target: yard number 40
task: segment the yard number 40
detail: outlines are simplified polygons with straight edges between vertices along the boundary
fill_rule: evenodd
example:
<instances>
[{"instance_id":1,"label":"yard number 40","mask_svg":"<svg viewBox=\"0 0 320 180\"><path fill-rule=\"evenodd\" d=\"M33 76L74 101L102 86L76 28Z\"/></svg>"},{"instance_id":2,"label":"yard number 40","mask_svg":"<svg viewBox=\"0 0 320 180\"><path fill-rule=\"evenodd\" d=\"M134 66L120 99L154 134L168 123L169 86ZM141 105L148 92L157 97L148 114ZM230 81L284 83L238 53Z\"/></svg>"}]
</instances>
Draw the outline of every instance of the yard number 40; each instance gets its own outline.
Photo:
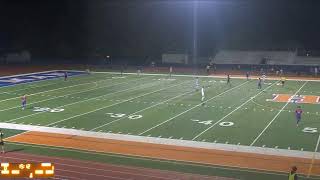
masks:
<instances>
[{"instance_id":1,"label":"yard number 40","mask_svg":"<svg viewBox=\"0 0 320 180\"><path fill-rule=\"evenodd\" d=\"M110 117L117 118L121 118L125 116L126 116L126 114L120 113L105 113L110 115ZM131 119L137 119L142 118L142 115L129 115L128 118Z\"/></svg>"},{"instance_id":2,"label":"yard number 40","mask_svg":"<svg viewBox=\"0 0 320 180\"><path fill-rule=\"evenodd\" d=\"M308 133L317 133L318 132L317 128L306 127L301 131Z\"/></svg>"}]
</instances>

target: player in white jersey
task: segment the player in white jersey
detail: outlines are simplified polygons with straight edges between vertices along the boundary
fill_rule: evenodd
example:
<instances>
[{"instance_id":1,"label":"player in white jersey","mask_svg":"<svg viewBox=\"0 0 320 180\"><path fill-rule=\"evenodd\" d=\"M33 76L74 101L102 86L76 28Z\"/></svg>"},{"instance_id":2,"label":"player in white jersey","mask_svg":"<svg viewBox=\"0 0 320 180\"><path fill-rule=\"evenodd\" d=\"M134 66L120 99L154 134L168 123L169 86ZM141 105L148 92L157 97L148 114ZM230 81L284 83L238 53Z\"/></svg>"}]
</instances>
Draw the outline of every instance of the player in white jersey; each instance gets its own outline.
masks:
<instances>
[{"instance_id":1,"label":"player in white jersey","mask_svg":"<svg viewBox=\"0 0 320 180\"><path fill-rule=\"evenodd\" d=\"M169 71L169 77L171 78L173 70L172 66L170 66Z\"/></svg>"},{"instance_id":2,"label":"player in white jersey","mask_svg":"<svg viewBox=\"0 0 320 180\"><path fill-rule=\"evenodd\" d=\"M202 86L201 91L202 98L201 101L203 102L205 98L204 90L204 86Z\"/></svg>"},{"instance_id":3,"label":"player in white jersey","mask_svg":"<svg viewBox=\"0 0 320 180\"><path fill-rule=\"evenodd\" d=\"M199 78L197 76L195 79L195 88L197 92L199 89Z\"/></svg>"},{"instance_id":4,"label":"player in white jersey","mask_svg":"<svg viewBox=\"0 0 320 180\"><path fill-rule=\"evenodd\" d=\"M262 82L265 83L266 76L267 75L263 73L262 78Z\"/></svg>"}]
</instances>

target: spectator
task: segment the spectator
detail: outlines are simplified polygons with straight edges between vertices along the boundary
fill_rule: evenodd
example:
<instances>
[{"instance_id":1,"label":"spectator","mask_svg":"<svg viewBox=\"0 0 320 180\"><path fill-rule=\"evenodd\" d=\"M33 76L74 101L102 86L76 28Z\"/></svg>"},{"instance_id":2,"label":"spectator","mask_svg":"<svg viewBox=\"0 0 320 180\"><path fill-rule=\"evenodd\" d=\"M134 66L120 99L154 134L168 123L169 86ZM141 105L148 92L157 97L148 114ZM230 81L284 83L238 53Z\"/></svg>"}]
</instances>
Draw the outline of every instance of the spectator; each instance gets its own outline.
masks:
<instances>
[{"instance_id":1,"label":"spectator","mask_svg":"<svg viewBox=\"0 0 320 180\"><path fill-rule=\"evenodd\" d=\"M293 166L289 174L289 180L298 180L298 177L296 173L297 169L297 167L295 166Z\"/></svg>"},{"instance_id":2,"label":"spectator","mask_svg":"<svg viewBox=\"0 0 320 180\"><path fill-rule=\"evenodd\" d=\"M207 65L206 68L207 75L211 74L210 73L210 65Z\"/></svg>"}]
</instances>

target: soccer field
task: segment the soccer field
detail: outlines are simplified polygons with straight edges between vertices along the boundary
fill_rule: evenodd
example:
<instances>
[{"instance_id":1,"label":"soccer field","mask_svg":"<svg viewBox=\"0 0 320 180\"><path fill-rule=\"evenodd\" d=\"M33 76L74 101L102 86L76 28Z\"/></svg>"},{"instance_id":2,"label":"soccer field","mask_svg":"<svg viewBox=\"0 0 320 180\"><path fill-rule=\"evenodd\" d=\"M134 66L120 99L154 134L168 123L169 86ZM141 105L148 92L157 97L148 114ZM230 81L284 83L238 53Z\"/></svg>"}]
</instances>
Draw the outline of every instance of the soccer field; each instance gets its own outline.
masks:
<instances>
[{"instance_id":1,"label":"soccer field","mask_svg":"<svg viewBox=\"0 0 320 180\"><path fill-rule=\"evenodd\" d=\"M248 80L231 78L231 87L227 84L225 78L199 77L200 86L205 86L205 99L203 104L201 100L201 92L195 90L195 78L191 76L174 76L170 78L166 75L146 75L126 74L122 75L109 73L93 73L70 77L66 82L62 79L54 79L10 86L0 88L0 121L8 123L75 129L81 130L163 138L189 140L216 143L296 150L301 151L319 152L320 106L319 102L320 92L320 81L286 81L284 88L277 80L267 80L261 90L257 89L257 80ZM295 110L299 105L303 109L302 122L296 127ZM27 94L27 109L21 110L20 96ZM297 103L293 102L292 98L297 98Z\"/></svg>"}]
</instances>

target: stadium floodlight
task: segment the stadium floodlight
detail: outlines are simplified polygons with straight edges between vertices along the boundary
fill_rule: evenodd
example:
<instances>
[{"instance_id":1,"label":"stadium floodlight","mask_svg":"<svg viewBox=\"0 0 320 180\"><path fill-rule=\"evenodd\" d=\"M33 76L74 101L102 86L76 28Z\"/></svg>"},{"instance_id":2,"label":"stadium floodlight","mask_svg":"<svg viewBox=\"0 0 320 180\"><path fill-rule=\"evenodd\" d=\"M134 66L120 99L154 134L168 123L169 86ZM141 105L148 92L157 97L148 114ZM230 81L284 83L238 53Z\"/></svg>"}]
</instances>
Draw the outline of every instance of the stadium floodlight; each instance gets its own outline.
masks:
<instances>
[{"instance_id":1,"label":"stadium floodlight","mask_svg":"<svg viewBox=\"0 0 320 180\"><path fill-rule=\"evenodd\" d=\"M193 3L193 59L192 57L193 61L193 64L198 64L196 63L197 61L197 40L198 42L197 37L197 12L198 4L197 0L194 0Z\"/></svg>"}]
</instances>

